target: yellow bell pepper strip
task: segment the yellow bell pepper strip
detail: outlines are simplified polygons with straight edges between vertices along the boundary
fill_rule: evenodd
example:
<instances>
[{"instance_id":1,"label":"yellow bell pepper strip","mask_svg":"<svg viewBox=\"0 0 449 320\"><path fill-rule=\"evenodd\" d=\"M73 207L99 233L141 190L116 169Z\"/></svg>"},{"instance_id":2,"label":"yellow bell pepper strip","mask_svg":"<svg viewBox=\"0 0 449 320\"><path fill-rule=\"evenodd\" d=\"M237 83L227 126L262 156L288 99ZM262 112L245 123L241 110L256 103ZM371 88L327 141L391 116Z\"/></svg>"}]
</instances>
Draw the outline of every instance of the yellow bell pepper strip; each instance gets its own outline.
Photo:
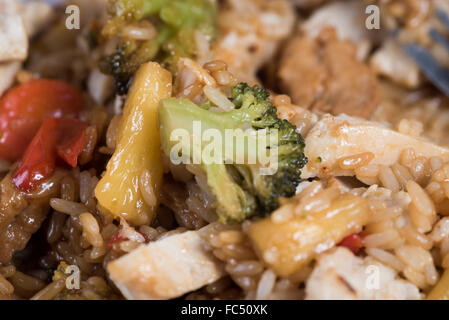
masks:
<instances>
[{"instance_id":1,"label":"yellow bell pepper strip","mask_svg":"<svg viewBox=\"0 0 449 320\"><path fill-rule=\"evenodd\" d=\"M110 214L115 218L121 217L131 224L136 226L150 223L155 216L163 174L158 122L158 107L161 100L171 96L172 88L172 74L153 61L140 66L135 76L124 107L123 116L121 120L116 150L107 165L105 173L96 187L95 194L99 202L100 210L106 214ZM145 192L152 194L142 194L142 186L145 186ZM153 199L152 204L144 200Z\"/></svg>"}]
</instances>

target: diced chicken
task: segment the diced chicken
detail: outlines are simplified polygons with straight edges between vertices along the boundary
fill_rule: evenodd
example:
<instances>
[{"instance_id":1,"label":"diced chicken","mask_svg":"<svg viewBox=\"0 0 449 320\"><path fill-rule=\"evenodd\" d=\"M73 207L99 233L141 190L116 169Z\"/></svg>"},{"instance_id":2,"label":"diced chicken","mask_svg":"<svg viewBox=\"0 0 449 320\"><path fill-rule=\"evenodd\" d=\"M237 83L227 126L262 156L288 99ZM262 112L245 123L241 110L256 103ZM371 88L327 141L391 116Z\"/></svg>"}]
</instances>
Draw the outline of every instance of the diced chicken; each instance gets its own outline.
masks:
<instances>
[{"instance_id":1,"label":"diced chicken","mask_svg":"<svg viewBox=\"0 0 449 320\"><path fill-rule=\"evenodd\" d=\"M0 0L0 97L13 84L17 73L21 67L21 62L27 57L28 43L28 37L31 37L43 29L50 20L53 13L52 7L48 4L44 2L36 1L20 4L15 0Z\"/></svg>"},{"instance_id":2,"label":"diced chicken","mask_svg":"<svg viewBox=\"0 0 449 320\"><path fill-rule=\"evenodd\" d=\"M216 281L225 274L221 264L209 252L204 249L204 243L198 231L190 231L181 234L173 235L155 242L143 245L126 255L109 263L107 269L111 278L127 299L168 299L178 297L186 293Z\"/></svg>"},{"instance_id":3,"label":"diced chicken","mask_svg":"<svg viewBox=\"0 0 449 320\"><path fill-rule=\"evenodd\" d=\"M0 230L5 229L13 220L16 215L27 206L27 202L24 194L18 191L13 185L11 177L8 174L0 183L0 195L1 193L0 202Z\"/></svg>"},{"instance_id":4,"label":"diced chicken","mask_svg":"<svg viewBox=\"0 0 449 320\"><path fill-rule=\"evenodd\" d=\"M367 65L357 59L355 48L351 42L338 39L333 29L326 29L320 33L320 37L314 38L307 36L296 36L288 44L281 59L279 74L282 89L291 96L294 103L305 108L327 112L337 115L343 113L367 118L374 112L378 105L378 96L376 79Z\"/></svg>"},{"instance_id":5,"label":"diced chicken","mask_svg":"<svg viewBox=\"0 0 449 320\"><path fill-rule=\"evenodd\" d=\"M95 69L90 72L87 84L89 92L94 100L97 104L104 104L107 99L113 95L114 89L114 82L112 77L101 73L99 69Z\"/></svg>"},{"instance_id":6,"label":"diced chicken","mask_svg":"<svg viewBox=\"0 0 449 320\"><path fill-rule=\"evenodd\" d=\"M17 190L13 184L9 174L0 183L0 244L0 263L8 263L11 259L13 254L17 251L24 249L33 233L39 229L49 210L48 202L54 191L59 186L54 183L50 183L44 187L50 191L49 195L39 199L28 199L25 194Z\"/></svg>"},{"instance_id":7,"label":"diced chicken","mask_svg":"<svg viewBox=\"0 0 449 320\"><path fill-rule=\"evenodd\" d=\"M228 6L221 10L218 19L219 28L222 35L214 47L213 50L215 58L226 62L230 68L230 71L241 81L246 81L250 83L257 82L256 74L258 69L273 57L280 42L288 36L292 29L295 20L295 16L293 8L290 2L284 0L266 1L244 0L228 0Z\"/></svg>"},{"instance_id":8,"label":"diced chicken","mask_svg":"<svg viewBox=\"0 0 449 320\"><path fill-rule=\"evenodd\" d=\"M408 88L417 88L422 82L419 68L412 58L407 55L395 41L391 40L387 40L383 45L370 59L370 64L376 73L386 77L399 84Z\"/></svg>"},{"instance_id":9,"label":"diced chicken","mask_svg":"<svg viewBox=\"0 0 449 320\"><path fill-rule=\"evenodd\" d=\"M3 94L14 82L15 77L18 71L20 70L21 66L21 62L17 61L14 61L10 62L6 62L0 63L0 98Z\"/></svg>"},{"instance_id":10,"label":"diced chicken","mask_svg":"<svg viewBox=\"0 0 449 320\"><path fill-rule=\"evenodd\" d=\"M366 152L374 153L374 157L369 164L389 166L397 162L402 151L407 148L413 148L417 156L422 156L429 157L438 156L442 157L445 161L449 161L449 149L441 147L421 138L411 136L400 133L393 130L376 122L367 121L343 115L336 117L329 115L324 115L309 132L305 140L305 154L308 158L309 162L303 170L303 178L315 177L328 178L335 175L348 175L347 170L342 170L338 168L337 161L339 158L358 154Z\"/></svg>"},{"instance_id":11,"label":"diced chicken","mask_svg":"<svg viewBox=\"0 0 449 320\"><path fill-rule=\"evenodd\" d=\"M31 1L23 4L21 8L21 13L26 31L28 36L31 37L38 33L40 31L50 22L53 15L53 9L51 5L46 2L42 1Z\"/></svg>"},{"instance_id":12,"label":"diced chicken","mask_svg":"<svg viewBox=\"0 0 449 320\"><path fill-rule=\"evenodd\" d=\"M313 300L370 300L374 299L379 300L389 299L396 300L415 300L422 299L419 290L415 285L399 278L394 270L376 261L370 257L364 259L354 256L347 248L339 247L332 252L323 254L307 282L306 287L306 299Z\"/></svg>"},{"instance_id":13,"label":"diced chicken","mask_svg":"<svg viewBox=\"0 0 449 320\"><path fill-rule=\"evenodd\" d=\"M27 35L23 21L19 11L19 5L16 0L0 0L0 62L14 60L23 60L27 57L28 43Z\"/></svg>"},{"instance_id":14,"label":"diced chicken","mask_svg":"<svg viewBox=\"0 0 449 320\"><path fill-rule=\"evenodd\" d=\"M375 32L368 30L365 26L365 22L366 18L365 11L366 4L359 0L354 0L350 1L341 1L329 3L318 9L311 16L302 26L303 30L310 36L315 37L326 27L334 27L339 38L343 40L351 40L357 47L357 56L360 58L365 58L368 54L375 36Z\"/></svg>"},{"instance_id":15,"label":"diced chicken","mask_svg":"<svg viewBox=\"0 0 449 320\"><path fill-rule=\"evenodd\" d=\"M26 208L18 213L10 224L4 229L0 231L0 242L2 245L0 249L0 263L7 263L11 260L14 253L23 250L26 246L32 235L39 230L49 211L48 200L47 198L45 203L43 200L30 202Z\"/></svg>"},{"instance_id":16,"label":"diced chicken","mask_svg":"<svg viewBox=\"0 0 449 320\"><path fill-rule=\"evenodd\" d=\"M291 97L294 103L306 109L310 108L317 99L325 90L324 85L326 74L326 67L322 62L318 54L320 45L316 39L305 36L303 37L296 37L291 40L285 49L281 62L279 74L282 86Z\"/></svg>"}]
</instances>

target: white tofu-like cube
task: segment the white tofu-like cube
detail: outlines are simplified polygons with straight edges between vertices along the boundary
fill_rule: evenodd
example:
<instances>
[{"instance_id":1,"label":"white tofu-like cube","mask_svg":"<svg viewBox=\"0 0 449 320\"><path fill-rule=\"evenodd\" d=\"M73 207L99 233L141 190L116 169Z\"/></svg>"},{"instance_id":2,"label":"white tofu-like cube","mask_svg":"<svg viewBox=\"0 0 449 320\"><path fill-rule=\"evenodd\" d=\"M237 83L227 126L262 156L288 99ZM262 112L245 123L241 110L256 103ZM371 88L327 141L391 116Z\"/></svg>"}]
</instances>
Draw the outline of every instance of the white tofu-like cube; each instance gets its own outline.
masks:
<instances>
[{"instance_id":1,"label":"white tofu-like cube","mask_svg":"<svg viewBox=\"0 0 449 320\"><path fill-rule=\"evenodd\" d=\"M21 8L21 14L23 21L28 37L32 37L33 36L42 30L50 23L54 13L53 7L48 3L44 1L33 1L24 3Z\"/></svg>"},{"instance_id":2,"label":"white tofu-like cube","mask_svg":"<svg viewBox=\"0 0 449 320\"><path fill-rule=\"evenodd\" d=\"M0 61L23 60L27 57L28 43L27 35L23 21L19 11L19 5L16 0L0 0Z\"/></svg>"},{"instance_id":3,"label":"white tofu-like cube","mask_svg":"<svg viewBox=\"0 0 449 320\"><path fill-rule=\"evenodd\" d=\"M204 249L204 241L198 231L190 231L175 235L141 246L124 256L109 263L107 269L112 280L127 299L146 300L171 299L200 288L221 278L224 274L223 266L210 252Z\"/></svg>"}]
</instances>

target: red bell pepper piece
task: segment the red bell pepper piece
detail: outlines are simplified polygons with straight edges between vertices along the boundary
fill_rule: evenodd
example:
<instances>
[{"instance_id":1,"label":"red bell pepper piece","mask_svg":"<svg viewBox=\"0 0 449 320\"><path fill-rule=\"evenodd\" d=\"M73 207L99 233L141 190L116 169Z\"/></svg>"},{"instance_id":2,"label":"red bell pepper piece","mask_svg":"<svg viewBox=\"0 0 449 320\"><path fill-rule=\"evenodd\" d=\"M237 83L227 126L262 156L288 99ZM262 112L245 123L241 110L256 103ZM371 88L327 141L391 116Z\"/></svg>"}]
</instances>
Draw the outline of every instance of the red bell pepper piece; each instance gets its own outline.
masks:
<instances>
[{"instance_id":1,"label":"red bell pepper piece","mask_svg":"<svg viewBox=\"0 0 449 320\"><path fill-rule=\"evenodd\" d=\"M363 237L359 234L355 234L355 233L344 238L338 245L338 246L342 246L347 248L353 252L354 254L358 254L364 247Z\"/></svg>"},{"instance_id":2,"label":"red bell pepper piece","mask_svg":"<svg viewBox=\"0 0 449 320\"><path fill-rule=\"evenodd\" d=\"M19 159L36 133L39 129L43 121L48 118L60 118L76 116L82 109L85 103L83 97L80 92L65 82L57 80L36 79L15 87L7 92L0 100L0 157L9 161L15 161Z\"/></svg>"},{"instance_id":3,"label":"red bell pepper piece","mask_svg":"<svg viewBox=\"0 0 449 320\"><path fill-rule=\"evenodd\" d=\"M56 148L57 155L72 167L76 167L79 154L81 153L84 147L85 141L85 136L87 125L86 123L73 119L60 119L60 124L64 126L60 130L62 136L59 143Z\"/></svg>"},{"instance_id":4,"label":"red bell pepper piece","mask_svg":"<svg viewBox=\"0 0 449 320\"><path fill-rule=\"evenodd\" d=\"M76 167L78 157L84 147L87 124L77 119L61 119L51 118L44 121L37 133L27 148L18 168L12 177L14 183L18 189L24 192L29 192L33 190L44 180L50 176L54 172L56 165L56 160L58 156L71 166Z\"/></svg>"},{"instance_id":5,"label":"red bell pepper piece","mask_svg":"<svg viewBox=\"0 0 449 320\"><path fill-rule=\"evenodd\" d=\"M115 244L117 244L123 241L125 241L129 240L128 238L123 236L122 231L122 229L121 228L118 232L111 237L107 245L108 250L112 250ZM144 237L145 241L145 243L148 243L150 240L147 235L139 231L136 231Z\"/></svg>"},{"instance_id":6,"label":"red bell pepper piece","mask_svg":"<svg viewBox=\"0 0 449 320\"><path fill-rule=\"evenodd\" d=\"M107 248L110 250L112 250L115 244L120 243L120 242L128 240L128 238L124 237L123 236L121 230L118 231L118 232L111 237L107 245Z\"/></svg>"}]
</instances>

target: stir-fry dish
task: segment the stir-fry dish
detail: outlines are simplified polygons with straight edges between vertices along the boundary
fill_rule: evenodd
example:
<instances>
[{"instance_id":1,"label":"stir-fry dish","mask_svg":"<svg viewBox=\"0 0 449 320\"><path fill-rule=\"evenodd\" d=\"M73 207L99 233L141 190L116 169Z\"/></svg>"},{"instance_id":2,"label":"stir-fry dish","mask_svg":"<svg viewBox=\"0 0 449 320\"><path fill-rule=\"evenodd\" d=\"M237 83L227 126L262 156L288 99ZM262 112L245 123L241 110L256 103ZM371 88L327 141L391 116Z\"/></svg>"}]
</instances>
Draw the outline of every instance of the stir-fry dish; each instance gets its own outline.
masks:
<instances>
[{"instance_id":1,"label":"stir-fry dish","mask_svg":"<svg viewBox=\"0 0 449 320\"><path fill-rule=\"evenodd\" d=\"M441 0L107 0L35 1L0 0L0 298L44 300L99 299L301 299L449 299L449 49L449 1Z\"/></svg>"}]
</instances>

